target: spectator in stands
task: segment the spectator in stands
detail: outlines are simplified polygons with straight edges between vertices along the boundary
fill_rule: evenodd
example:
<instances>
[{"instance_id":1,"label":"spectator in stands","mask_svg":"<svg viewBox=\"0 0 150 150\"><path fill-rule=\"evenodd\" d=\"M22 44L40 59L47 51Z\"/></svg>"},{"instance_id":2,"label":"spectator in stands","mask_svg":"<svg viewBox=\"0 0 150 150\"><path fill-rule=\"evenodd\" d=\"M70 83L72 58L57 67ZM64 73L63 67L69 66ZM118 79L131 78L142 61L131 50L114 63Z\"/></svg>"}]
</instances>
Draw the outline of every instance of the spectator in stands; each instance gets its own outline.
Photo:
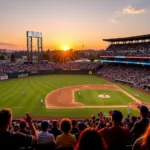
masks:
<instances>
[{"instance_id":1,"label":"spectator in stands","mask_svg":"<svg viewBox=\"0 0 150 150\"><path fill-rule=\"evenodd\" d=\"M131 130L133 126L137 119L137 117L133 116L132 115L131 121L131 123L130 121L128 128L129 126L129 130Z\"/></svg>"},{"instance_id":2,"label":"spectator in stands","mask_svg":"<svg viewBox=\"0 0 150 150\"><path fill-rule=\"evenodd\" d=\"M18 124L14 126L14 132L19 132L19 125Z\"/></svg>"},{"instance_id":3,"label":"spectator in stands","mask_svg":"<svg viewBox=\"0 0 150 150\"><path fill-rule=\"evenodd\" d=\"M84 124L86 123L80 122L78 125L78 133L75 133L75 134L77 141L80 135L84 130L85 129L88 127Z\"/></svg>"},{"instance_id":4,"label":"spectator in stands","mask_svg":"<svg viewBox=\"0 0 150 150\"><path fill-rule=\"evenodd\" d=\"M99 119L98 117L99 121L97 123L96 130L99 130L105 127L106 127L106 123L108 125L109 120L105 118L104 114L101 112L98 114Z\"/></svg>"},{"instance_id":5,"label":"spectator in stands","mask_svg":"<svg viewBox=\"0 0 150 150\"><path fill-rule=\"evenodd\" d=\"M20 132L26 134L30 135L29 129L28 131L26 128L27 124L26 123L23 119L20 123L19 128L20 126Z\"/></svg>"},{"instance_id":6,"label":"spectator in stands","mask_svg":"<svg viewBox=\"0 0 150 150\"><path fill-rule=\"evenodd\" d=\"M63 133L61 135L57 136L56 141L56 145L57 143L58 147L72 147L74 146L76 142L76 138L74 134L73 136L70 132L72 127L71 124L71 120L67 118L65 118L61 120L60 123L60 128Z\"/></svg>"},{"instance_id":7,"label":"spectator in stands","mask_svg":"<svg viewBox=\"0 0 150 150\"><path fill-rule=\"evenodd\" d=\"M123 121L123 126L128 128L129 130L130 119L127 117L125 117Z\"/></svg>"},{"instance_id":8,"label":"spectator in stands","mask_svg":"<svg viewBox=\"0 0 150 150\"><path fill-rule=\"evenodd\" d=\"M53 129L49 130L49 133L53 134L55 137L56 140L56 137L62 133L60 129L58 127L58 122L57 121L53 121L52 124L52 128Z\"/></svg>"},{"instance_id":9,"label":"spectator in stands","mask_svg":"<svg viewBox=\"0 0 150 150\"><path fill-rule=\"evenodd\" d=\"M140 112L142 119L134 124L134 125L131 130L131 131L133 134L133 141L134 141L138 138L143 134L150 123L150 121L148 117L149 111L147 107L143 105L142 107L141 105Z\"/></svg>"},{"instance_id":10,"label":"spectator in stands","mask_svg":"<svg viewBox=\"0 0 150 150\"><path fill-rule=\"evenodd\" d=\"M11 149L18 149L19 147L26 146L30 146L32 144L36 143L37 139L38 139L35 128L32 122L32 118L30 114L28 113L26 113L25 121L26 119L26 121L29 125L31 133L31 137L30 135L26 135L18 132L17 133L13 133L9 132L9 128L11 127L12 117L12 113L11 109L4 109L0 111L0 135L1 147L0 149L6 149L4 150Z\"/></svg>"},{"instance_id":11,"label":"spectator in stands","mask_svg":"<svg viewBox=\"0 0 150 150\"><path fill-rule=\"evenodd\" d=\"M77 122L76 120L72 120L72 127L71 134L73 134L78 133Z\"/></svg>"},{"instance_id":12,"label":"spectator in stands","mask_svg":"<svg viewBox=\"0 0 150 150\"><path fill-rule=\"evenodd\" d=\"M75 150L104 150L104 147L103 142L100 135L99 134L95 129L88 127L90 128L85 129L81 134L80 136L77 144Z\"/></svg>"},{"instance_id":13,"label":"spectator in stands","mask_svg":"<svg viewBox=\"0 0 150 150\"><path fill-rule=\"evenodd\" d=\"M121 149L121 150L125 149L125 145L128 140L130 140L130 136L131 136L129 131L128 129L121 126L120 127L121 123L121 122L123 118L123 116L121 112L117 110L114 110L112 113L112 120L113 126L111 127L106 127L100 130L99 133L101 136L104 142L109 150L117 150Z\"/></svg>"},{"instance_id":14,"label":"spectator in stands","mask_svg":"<svg viewBox=\"0 0 150 150\"><path fill-rule=\"evenodd\" d=\"M47 121L43 121L41 124L41 127L42 131L38 133L38 144L46 144L55 143L55 139L53 134L48 133L48 129L49 125Z\"/></svg>"},{"instance_id":15,"label":"spectator in stands","mask_svg":"<svg viewBox=\"0 0 150 150\"><path fill-rule=\"evenodd\" d=\"M147 129L143 135L138 139L136 141L133 146L132 150L149 150L150 148L150 124Z\"/></svg>"}]
</instances>

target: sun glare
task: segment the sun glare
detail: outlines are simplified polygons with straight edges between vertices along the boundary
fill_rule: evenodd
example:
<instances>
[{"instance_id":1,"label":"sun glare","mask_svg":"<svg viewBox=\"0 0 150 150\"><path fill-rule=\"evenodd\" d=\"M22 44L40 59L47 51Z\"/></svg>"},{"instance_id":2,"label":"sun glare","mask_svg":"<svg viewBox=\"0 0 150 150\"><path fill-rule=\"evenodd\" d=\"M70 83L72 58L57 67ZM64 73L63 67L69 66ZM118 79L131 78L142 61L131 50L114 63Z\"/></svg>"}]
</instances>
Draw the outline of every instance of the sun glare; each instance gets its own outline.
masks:
<instances>
[{"instance_id":1,"label":"sun glare","mask_svg":"<svg viewBox=\"0 0 150 150\"><path fill-rule=\"evenodd\" d=\"M65 51L69 50L67 46L63 46L62 50Z\"/></svg>"}]
</instances>

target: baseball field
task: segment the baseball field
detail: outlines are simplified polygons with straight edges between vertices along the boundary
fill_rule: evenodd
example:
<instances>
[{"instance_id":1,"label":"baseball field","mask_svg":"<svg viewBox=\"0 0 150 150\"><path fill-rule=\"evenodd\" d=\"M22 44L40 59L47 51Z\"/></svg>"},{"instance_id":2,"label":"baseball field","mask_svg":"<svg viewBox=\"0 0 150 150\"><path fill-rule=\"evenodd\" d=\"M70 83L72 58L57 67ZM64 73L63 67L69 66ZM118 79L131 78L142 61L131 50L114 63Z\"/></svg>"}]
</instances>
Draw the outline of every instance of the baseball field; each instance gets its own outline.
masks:
<instances>
[{"instance_id":1,"label":"baseball field","mask_svg":"<svg viewBox=\"0 0 150 150\"><path fill-rule=\"evenodd\" d=\"M150 95L144 93L136 90L127 86L119 84L111 83L101 78L91 75L48 75L46 76L36 76L25 78L21 78L4 81L0 83L0 108L11 108L13 111L13 115L17 117L23 116L25 112L30 112L33 116L46 117L52 117L56 118L65 117L72 117L78 118L89 117L93 114L96 114L101 111L107 113L111 110L117 109L122 111L124 115L127 115L127 109L128 105L135 104L133 103L140 104L143 102L150 103ZM131 106L131 115L137 115L139 114L138 110L134 109L133 110ZM138 97L135 97L134 94L136 92L138 93ZM43 99L43 102L40 101Z\"/></svg>"}]
</instances>

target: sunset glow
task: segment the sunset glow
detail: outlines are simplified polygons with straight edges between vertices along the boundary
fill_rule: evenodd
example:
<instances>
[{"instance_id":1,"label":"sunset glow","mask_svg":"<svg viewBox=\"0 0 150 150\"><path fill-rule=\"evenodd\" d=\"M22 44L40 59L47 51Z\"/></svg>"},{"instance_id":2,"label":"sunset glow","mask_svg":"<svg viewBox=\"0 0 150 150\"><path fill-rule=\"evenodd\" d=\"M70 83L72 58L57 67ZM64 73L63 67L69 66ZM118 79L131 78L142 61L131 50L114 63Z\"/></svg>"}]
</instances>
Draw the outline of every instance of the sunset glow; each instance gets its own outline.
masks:
<instances>
[{"instance_id":1,"label":"sunset glow","mask_svg":"<svg viewBox=\"0 0 150 150\"><path fill-rule=\"evenodd\" d=\"M71 49L79 49L77 50L86 49L104 49L108 47L109 43L103 41L103 38L112 38L133 36L145 34L150 34L149 25L150 27L150 19L146 19L150 17L150 0L132 0L87 0L89 1L81 0L73 1L67 0L63 1L59 0L50 0L44 1L38 0L34 1L6 0L0 0L0 16L1 20L0 31L0 49L26 50L27 46L26 41L26 31L33 31L42 32L43 38L43 50L58 50L60 49L65 51ZM81 47L84 43L85 47ZM66 43L68 45L62 45Z\"/></svg>"},{"instance_id":2,"label":"sunset glow","mask_svg":"<svg viewBox=\"0 0 150 150\"><path fill-rule=\"evenodd\" d=\"M62 48L63 52L64 51L70 50L69 49L65 44Z\"/></svg>"}]
</instances>

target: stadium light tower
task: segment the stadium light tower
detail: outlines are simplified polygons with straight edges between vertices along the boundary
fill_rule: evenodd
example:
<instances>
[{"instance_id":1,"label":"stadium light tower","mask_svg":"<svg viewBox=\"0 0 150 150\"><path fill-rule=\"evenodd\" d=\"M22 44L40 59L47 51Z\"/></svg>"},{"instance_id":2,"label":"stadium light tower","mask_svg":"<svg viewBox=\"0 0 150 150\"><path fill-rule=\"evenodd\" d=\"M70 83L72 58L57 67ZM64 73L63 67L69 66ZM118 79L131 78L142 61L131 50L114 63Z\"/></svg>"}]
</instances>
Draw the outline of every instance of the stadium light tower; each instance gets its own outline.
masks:
<instances>
[{"instance_id":1,"label":"stadium light tower","mask_svg":"<svg viewBox=\"0 0 150 150\"><path fill-rule=\"evenodd\" d=\"M33 63L33 38L37 38L37 42L38 52L38 63L41 63L42 61L42 52L43 48L42 39L42 33L40 32L26 31L27 42L27 46L28 58L28 63Z\"/></svg>"}]
</instances>

